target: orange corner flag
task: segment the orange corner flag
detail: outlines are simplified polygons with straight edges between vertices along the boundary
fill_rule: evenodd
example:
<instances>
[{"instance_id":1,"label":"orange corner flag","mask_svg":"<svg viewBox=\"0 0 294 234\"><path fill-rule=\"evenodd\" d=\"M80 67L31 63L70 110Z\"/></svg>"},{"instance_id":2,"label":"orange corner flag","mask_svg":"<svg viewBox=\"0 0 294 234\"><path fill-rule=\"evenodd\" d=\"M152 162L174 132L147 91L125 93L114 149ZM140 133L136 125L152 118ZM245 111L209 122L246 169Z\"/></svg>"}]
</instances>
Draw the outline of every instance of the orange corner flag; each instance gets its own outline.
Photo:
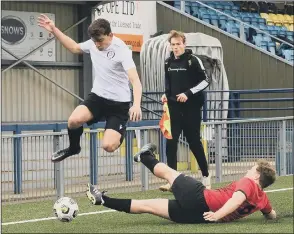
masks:
<instances>
[{"instance_id":1,"label":"orange corner flag","mask_svg":"<svg viewBox=\"0 0 294 234\"><path fill-rule=\"evenodd\" d=\"M161 119L159 123L160 128L165 138L169 139L173 139L172 138L171 128L170 115L167 102L164 102L163 109L163 114Z\"/></svg>"}]
</instances>

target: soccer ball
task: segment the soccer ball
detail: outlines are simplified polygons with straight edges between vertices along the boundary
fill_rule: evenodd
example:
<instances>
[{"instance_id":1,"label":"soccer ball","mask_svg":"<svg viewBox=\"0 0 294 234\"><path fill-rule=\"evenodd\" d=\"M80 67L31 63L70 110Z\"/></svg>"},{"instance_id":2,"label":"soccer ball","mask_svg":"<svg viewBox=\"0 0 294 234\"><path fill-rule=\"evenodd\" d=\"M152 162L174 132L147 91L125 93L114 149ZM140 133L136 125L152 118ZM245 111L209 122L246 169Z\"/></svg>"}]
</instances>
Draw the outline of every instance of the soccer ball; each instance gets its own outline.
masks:
<instances>
[{"instance_id":1,"label":"soccer ball","mask_svg":"<svg viewBox=\"0 0 294 234\"><path fill-rule=\"evenodd\" d=\"M56 201L53 207L53 209L54 213L58 220L62 221L63 222L69 222L71 221L77 216L78 212L78 206L76 202L71 198L67 197L62 197Z\"/></svg>"}]
</instances>

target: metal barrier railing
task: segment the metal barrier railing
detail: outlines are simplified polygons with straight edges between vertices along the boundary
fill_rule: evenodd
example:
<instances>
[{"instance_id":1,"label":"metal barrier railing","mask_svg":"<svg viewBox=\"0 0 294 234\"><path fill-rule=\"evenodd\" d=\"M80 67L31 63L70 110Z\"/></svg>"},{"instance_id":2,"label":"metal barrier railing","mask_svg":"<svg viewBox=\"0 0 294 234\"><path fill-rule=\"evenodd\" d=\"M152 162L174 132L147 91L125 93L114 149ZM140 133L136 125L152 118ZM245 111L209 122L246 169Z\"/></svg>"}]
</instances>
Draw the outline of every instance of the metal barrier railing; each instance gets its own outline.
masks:
<instances>
[{"instance_id":1,"label":"metal barrier railing","mask_svg":"<svg viewBox=\"0 0 294 234\"><path fill-rule=\"evenodd\" d=\"M40 199L50 199L65 195L70 196L79 196L84 194L86 183L98 184L99 188L107 190L111 193L141 191L158 188L164 181L157 178L142 165L133 162L133 156L144 143L152 142L158 145L156 156L161 162L166 162L165 147L165 140L158 126L158 121L148 121L148 126L143 122L127 128L126 138L121 147L113 153L107 153L101 148L102 128L97 129L85 130L81 140L82 151L78 156L74 156L54 165L51 161L51 154L58 149L68 146L68 138L65 131L40 133L26 133L16 134L10 133L2 134L2 148L1 152L2 162L2 202L19 202ZM294 122L292 116L280 118L227 121L203 123L202 128L202 140L209 163L210 172L212 176L212 182L230 181L241 177L249 168L253 166L257 159L264 158L271 162L276 168L279 175L293 174L294 169L292 148L293 142ZM197 164L186 143L185 139L181 137L178 150L178 170L197 178L201 176ZM17 129L29 129L20 124ZM57 128L63 129L63 124L56 124Z\"/></svg>"},{"instance_id":2,"label":"metal barrier railing","mask_svg":"<svg viewBox=\"0 0 294 234\"><path fill-rule=\"evenodd\" d=\"M249 112L258 114L249 116L250 118L263 117L257 115L262 111L292 111L293 113L294 108L293 103L294 99L293 98L294 88L282 88L280 89L264 89L242 90L231 90L227 91L221 90L208 90L204 91L205 97L205 102L203 108L203 121L217 121L222 119L210 118L210 113L214 111L216 107L219 110L224 110L223 105L224 100L219 99L217 94L226 92L230 93L228 102L229 102L228 114L227 118L231 120L241 119L249 117L244 117L244 114ZM153 104L157 104L155 108L152 113L145 110L145 118L150 119L160 119L162 112L162 103L158 101L163 93L164 92L145 92L143 97L142 106L147 106L152 103ZM273 105L273 104L278 102L280 106L256 107L246 107L246 105L253 103L265 103ZM258 98L251 97L255 95L266 95L270 97ZM284 95L284 97L273 97L277 94ZM158 115L153 115L155 111ZM289 95L289 97L285 97L285 95ZM143 99L148 96L148 99ZM284 106L280 105L284 103ZM152 96L153 98L149 97Z\"/></svg>"}]
</instances>

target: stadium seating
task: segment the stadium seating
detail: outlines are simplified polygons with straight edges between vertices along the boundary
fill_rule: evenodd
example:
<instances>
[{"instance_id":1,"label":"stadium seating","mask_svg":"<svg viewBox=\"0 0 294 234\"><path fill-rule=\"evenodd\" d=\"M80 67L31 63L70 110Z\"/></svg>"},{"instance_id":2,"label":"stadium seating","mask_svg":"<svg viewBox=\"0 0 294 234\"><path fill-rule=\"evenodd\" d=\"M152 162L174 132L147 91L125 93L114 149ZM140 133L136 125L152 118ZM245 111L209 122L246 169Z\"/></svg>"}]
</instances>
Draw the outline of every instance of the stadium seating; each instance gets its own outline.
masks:
<instances>
[{"instance_id":1,"label":"stadium seating","mask_svg":"<svg viewBox=\"0 0 294 234\"><path fill-rule=\"evenodd\" d=\"M283 44L267 35L248 26L248 25L253 26L271 35L279 38L289 43L294 44L294 23L293 6L286 4L284 9L278 9L274 3L267 2L263 1L263 2L223 1L205 1L204 3L210 7L229 15L248 24L244 28L244 35L242 35L247 41L271 53L282 57L289 61L293 61L293 50L288 48L284 49ZM185 1L185 12L227 32L237 37L240 37L240 22L204 6L194 1ZM174 1L174 7L180 9L181 5L180 1Z\"/></svg>"}]
</instances>

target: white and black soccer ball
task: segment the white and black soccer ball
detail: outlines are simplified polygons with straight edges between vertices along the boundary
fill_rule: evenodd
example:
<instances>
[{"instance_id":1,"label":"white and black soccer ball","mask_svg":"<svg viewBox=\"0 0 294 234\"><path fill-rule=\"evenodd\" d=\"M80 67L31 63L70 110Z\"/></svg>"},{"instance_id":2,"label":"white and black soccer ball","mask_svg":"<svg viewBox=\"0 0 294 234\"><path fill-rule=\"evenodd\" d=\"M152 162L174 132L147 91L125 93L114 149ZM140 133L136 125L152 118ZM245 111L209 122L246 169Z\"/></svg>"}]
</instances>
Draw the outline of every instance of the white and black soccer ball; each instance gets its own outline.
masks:
<instances>
[{"instance_id":1,"label":"white and black soccer ball","mask_svg":"<svg viewBox=\"0 0 294 234\"><path fill-rule=\"evenodd\" d=\"M78 212L78 205L72 198L66 197L62 197L56 201L53 208L54 213L58 220L62 221L63 222L70 222L77 216Z\"/></svg>"}]
</instances>

